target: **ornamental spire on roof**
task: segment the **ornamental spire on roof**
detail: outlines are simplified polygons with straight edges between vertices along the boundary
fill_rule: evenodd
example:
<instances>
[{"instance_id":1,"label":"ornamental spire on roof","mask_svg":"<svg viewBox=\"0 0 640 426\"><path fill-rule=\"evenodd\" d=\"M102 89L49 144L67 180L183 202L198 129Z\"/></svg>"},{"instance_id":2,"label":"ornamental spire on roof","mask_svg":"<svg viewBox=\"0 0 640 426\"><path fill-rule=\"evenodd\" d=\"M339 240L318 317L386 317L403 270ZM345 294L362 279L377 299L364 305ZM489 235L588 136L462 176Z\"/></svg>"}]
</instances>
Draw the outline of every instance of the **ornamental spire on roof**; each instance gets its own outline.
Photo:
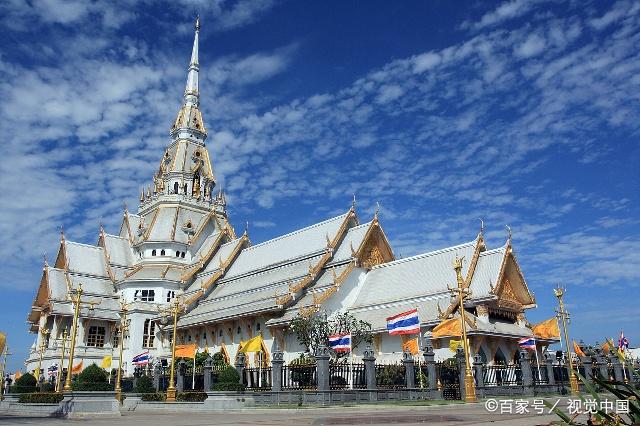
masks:
<instances>
[{"instance_id":1,"label":"ornamental spire on roof","mask_svg":"<svg viewBox=\"0 0 640 426\"><path fill-rule=\"evenodd\" d=\"M185 88L183 104L171 129L171 133L174 138L184 137L188 134L194 136L193 132L196 132L196 139L203 143L206 138L207 132L203 122L201 113L199 109L200 98L199 87L199 61L198 57L199 41L200 21L198 16L195 23L195 32L191 58L188 70L187 82ZM189 132L181 132L181 130Z\"/></svg>"},{"instance_id":2,"label":"ornamental spire on roof","mask_svg":"<svg viewBox=\"0 0 640 426\"><path fill-rule=\"evenodd\" d=\"M190 64L189 64L187 81L185 89L184 100L185 104L192 104L198 106L199 102L199 72L198 49L199 39L200 21L198 16L195 23L195 33Z\"/></svg>"}]
</instances>

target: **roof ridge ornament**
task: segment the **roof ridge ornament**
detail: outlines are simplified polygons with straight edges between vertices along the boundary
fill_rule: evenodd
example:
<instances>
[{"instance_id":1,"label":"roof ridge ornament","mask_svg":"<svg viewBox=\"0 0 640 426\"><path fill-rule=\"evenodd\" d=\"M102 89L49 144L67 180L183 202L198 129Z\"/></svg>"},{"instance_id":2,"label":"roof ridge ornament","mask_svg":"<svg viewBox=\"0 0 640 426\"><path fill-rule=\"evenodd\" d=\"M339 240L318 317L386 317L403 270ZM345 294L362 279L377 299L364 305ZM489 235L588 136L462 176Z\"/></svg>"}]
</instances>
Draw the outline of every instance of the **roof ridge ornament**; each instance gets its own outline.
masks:
<instances>
[{"instance_id":1,"label":"roof ridge ornament","mask_svg":"<svg viewBox=\"0 0 640 426\"><path fill-rule=\"evenodd\" d=\"M506 231L507 229L508 237L507 243L510 244L511 244L512 238L512 233L511 228L507 225L505 225Z\"/></svg>"},{"instance_id":2,"label":"roof ridge ornament","mask_svg":"<svg viewBox=\"0 0 640 426\"><path fill-rule=\"evenodd\" d=\"M356 193L354 192L351 206L351 210L355 212L356 208Z\"/></svg>"},{"instance_id":3,"label":"roof ridge ornament","mask_svg":"<svg viewBox=\"0 0 640 426\"><path fill-rule=\"evenodd\" d=\"M484 222L482 218L478 218L478 219L480 222L480 228L479 235L482 236L484 232Z\"/></svg>"}]
</instances>

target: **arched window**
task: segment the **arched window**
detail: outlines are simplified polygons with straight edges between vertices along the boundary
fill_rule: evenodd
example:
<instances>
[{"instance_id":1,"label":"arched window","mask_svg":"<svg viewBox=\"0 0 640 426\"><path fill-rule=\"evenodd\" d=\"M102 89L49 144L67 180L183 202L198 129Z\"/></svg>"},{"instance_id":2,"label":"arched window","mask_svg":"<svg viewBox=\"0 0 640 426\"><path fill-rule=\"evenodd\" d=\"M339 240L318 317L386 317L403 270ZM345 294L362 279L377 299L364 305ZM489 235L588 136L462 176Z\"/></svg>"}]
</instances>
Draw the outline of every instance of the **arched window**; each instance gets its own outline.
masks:
<instances>
[{"instance_id":1,"label":"arched window","mask_svg":"<svg viewBox=\"0 0 640 426\"><path fill-rule=\"evenodd\" d=\"M177 250L175 256L178 257L180 257L180 252L178 251Z\"/></svg>"},{"instance_id":2,"label":"arched window","mask_svg":"<svg viewBox=\"0 0 640 426\"><path fill-rule=\"evenodd\" d=\"M237 329L237 334L241 334L241 328L239 325Z\"/></svg>"},{"instance_id":3,"label":"arched window","mask_svg":"<svg viewBox=\"0 0 640 426\"><path fill-rule=\"evenodd\" d=\"M182 252L180 257L183 258L185 258L185 252Z\"/></svg>"},{"instance_id":4,"label":"arched window","mask_svg":"<svg viewBox=\"0 0 640 426\"><path fill-rule=\"evenodd\" d=\"M188 192L188 184L186 183L184 183L183 189L185 196Z\"/></svg>"},{"instance_id":5,"label":"arched window","mask_svg":"<svg viewBox=\"0 0 640 426\"><path fill-rule=\"evenodd\" d=\"M163 248L160 253L161 256L165 256L165 251Z\"/></svg>"},{"instance_id":6,"label":"arched window","mask_svg":"<svg viewBox=\"0 0 640 426\"><path fill-rule=\"evenodd\" d=\"M156 251L154 248L151 253L152 256L156 256Z\"/></svg>"},{"instance_id":7,"label":"arched window","mask_svg":"<svg viewBox=\"0 0 640 426\"><path fill-rule=\"evenodd\" d=\"M175 182L174 185L174 193L177 194L179 193L179 186L178 182Z\"/></svg>"}]
</instances>

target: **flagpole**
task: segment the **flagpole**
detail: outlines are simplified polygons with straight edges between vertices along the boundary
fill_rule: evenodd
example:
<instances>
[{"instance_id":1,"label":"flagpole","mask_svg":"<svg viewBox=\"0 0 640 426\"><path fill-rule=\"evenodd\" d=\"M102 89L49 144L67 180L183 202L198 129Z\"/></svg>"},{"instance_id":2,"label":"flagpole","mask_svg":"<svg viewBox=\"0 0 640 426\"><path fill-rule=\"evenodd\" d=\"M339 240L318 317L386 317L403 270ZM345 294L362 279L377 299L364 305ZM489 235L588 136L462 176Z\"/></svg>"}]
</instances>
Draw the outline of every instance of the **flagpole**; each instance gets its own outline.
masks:
<instances>
[{"instance_id":1,"label":"flagpole","mask_svg":"<svg viewBox=\"0 0 640 426\"><path fill-rule=\"evenodd\" d=\"M353 337L350 330L349 334L350 338L349 340L350 344L350 367L349 372L350 372L349 376L350 382L350 389L353 389L353 350L352 341Z\"/></svg>"},{"instance_id":2,"label":"flagpole","mask_svg":"<svg viewBox=\"0 0 640 426\"><path fill-rule=\"evenodd\" d=\"M537 350L537 342L535 338L535 335L533 335L534 347L538 372L538 380L541 381L541 374L539 358Z\"/></svg>"}]
</instances>

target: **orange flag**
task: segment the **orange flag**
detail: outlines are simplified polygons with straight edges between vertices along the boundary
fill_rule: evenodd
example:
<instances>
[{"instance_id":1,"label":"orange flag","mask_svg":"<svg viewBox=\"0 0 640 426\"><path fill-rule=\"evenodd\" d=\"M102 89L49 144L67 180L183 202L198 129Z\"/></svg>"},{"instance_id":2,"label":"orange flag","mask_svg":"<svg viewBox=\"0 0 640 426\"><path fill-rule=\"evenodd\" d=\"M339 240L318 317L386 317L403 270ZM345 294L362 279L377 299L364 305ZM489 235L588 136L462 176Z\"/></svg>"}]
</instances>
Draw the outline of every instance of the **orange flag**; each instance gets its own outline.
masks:
<instances>
[{"instance_id":1,"label":"orange flag","mask_svg":"<svg viewBox=\"0 0 640 426\"><path fill-rule=\"evenodd\" d=\"M553 317L549 319L537 324L532 327L532 330L535 336L546 339L556 338L560 338L560 331L558 326L557 317Z\"/></svg>"},{"instance_id":2,"label":"orange flag","mask_svg":"<svg viewBox=\"0 0 640 426\"><path fill-rule=\"evenodd\" d=\"M194 344L176 345L175 350L175 354L176 358L180 357L185 358L195 358L196 350L197 352L197 344L193 343Z\"/></svg>"},{"instance_id":3,"label":"orange flag","mask_svg":"<svg viewBox=\"0 0 640 426\"><path fill-rule=\"evenodd\" d=\"M461 336L460 317L455 317L450 319L445 319L432 330L432 338L439 338L447 336Z\"/></svg>"},{"instance_id":4,"label":"orange flag","mask_svg":"<svg viewBox=\"0 0 640 426\"><path fill-rule=\"evenodd\" d=\"M83 369L83 361L80 361L79 363L74 366L73 366L72 370L72 374L76 374L81 372Z\"/></svg>"},{"instance_id":5,"label":"orange flag","mask_svg":"<svg viewBox=\"0 0 640 426\"><path fill-rule=\"evenodd\" d=\"M403 352L407 351L413 355L417 355L419 352L418 337L410 338L406 338L407 335L402 335L402 350Z\"/></svg>"},{"instance_id":6,"label":"orange flag","mask_svg":"<svg viewBox=\"0 0 640 426\"><path fill-rule=\"evenodd\" d=\"M573 346L575 354L582 357L586 356L582 350L581 349L579 345L574 341L573 342Z\"/></svg>"}]
</instances>

